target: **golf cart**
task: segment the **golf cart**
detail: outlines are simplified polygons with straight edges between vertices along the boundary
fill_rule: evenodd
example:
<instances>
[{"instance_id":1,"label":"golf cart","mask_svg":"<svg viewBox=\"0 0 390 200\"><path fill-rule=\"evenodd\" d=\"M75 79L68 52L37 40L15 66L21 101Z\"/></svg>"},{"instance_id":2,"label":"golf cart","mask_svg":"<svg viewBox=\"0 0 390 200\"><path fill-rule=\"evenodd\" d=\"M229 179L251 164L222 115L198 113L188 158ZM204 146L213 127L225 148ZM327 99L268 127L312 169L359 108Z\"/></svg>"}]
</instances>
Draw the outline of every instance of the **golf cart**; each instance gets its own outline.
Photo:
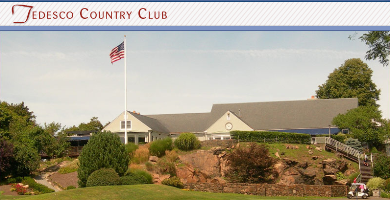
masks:
<instances>
[{"instance_id":1,"label":"golf cart","mask_svg":"<svg viewBox=\"0 0 390 200\"><path fill-rule=\"evenodd\" d=\"M352 183L352 184L348 193L347 196L349 199L353 198L357 198L361 197L361 198L365 199L369 196L369 192L365 184L363 183Z\"/></svg>"}]
</instances>

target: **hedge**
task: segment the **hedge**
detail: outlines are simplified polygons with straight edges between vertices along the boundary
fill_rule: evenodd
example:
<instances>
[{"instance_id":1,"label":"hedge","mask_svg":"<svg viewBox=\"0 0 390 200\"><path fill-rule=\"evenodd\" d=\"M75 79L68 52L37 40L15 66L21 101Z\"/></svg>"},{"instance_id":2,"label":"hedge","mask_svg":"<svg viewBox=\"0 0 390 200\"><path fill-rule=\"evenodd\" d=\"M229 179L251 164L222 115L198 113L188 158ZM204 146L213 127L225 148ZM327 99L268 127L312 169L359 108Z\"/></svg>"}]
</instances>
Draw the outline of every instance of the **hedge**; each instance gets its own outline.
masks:
<instances>
[{"instance_id":1,"label":"hedge","mask_svg":"<svg viewBox=\"0 0 390 200\"><path fill-rule=\"evenodd\" d=\"M49 188L46 186L36 182L33 178L29 177L24 177L22 183L26 185L29 185L29 187L36 191L37 191L41 194L48 193L56 192L54 190Z\"/></svg>"},{"instance_id":2,"label":"hedge","mask_svg":"<svg viewBox=\"0 0 390 200\"><path fill-rule=\"evenodd\" d=\"M310 144L311 140L311 135L307 134L297 133L279 132L267 131L231 131L231 135L233 139L239 140L241 142L249 142L282 143L287 143L306 144Z\"/></svg>"},{"instance_id":3,"label":"hedge","mask_svg":"<svg viewBox=\"0 0 390 200\"><path fill-rule=\"evenodd\" d=\"M119 176L114 169L111 169L104 168L97 170L90 175L87 180L86 186L89 187L98 186L117 185L121 184L120 183L120 178Z\"/></svg>"}]
</instances>

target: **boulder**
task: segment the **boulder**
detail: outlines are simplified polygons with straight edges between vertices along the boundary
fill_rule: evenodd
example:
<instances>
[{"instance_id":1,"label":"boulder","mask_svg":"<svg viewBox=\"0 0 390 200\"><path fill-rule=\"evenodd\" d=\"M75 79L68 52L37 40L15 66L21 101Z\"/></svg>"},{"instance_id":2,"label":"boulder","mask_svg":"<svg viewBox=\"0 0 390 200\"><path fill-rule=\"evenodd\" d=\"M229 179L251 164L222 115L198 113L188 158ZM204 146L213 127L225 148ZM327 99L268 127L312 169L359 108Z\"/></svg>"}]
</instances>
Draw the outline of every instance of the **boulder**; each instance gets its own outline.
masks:
<instances>
[{"instance_id":1,"label":"boulder","mask_svg":"<svg viewBox=\"0 0 390 200\"><path fill-rule=\"evenodd\" d=\"M348 165L347 165L346 161L342 160L338 160L332 158L324 160L323 159L322 164L324 169L328 167L333 168L338 170L335 172L339 171L344 172L348 169Z\"/></svg>"},{"instance_id":2,"label":"boulder","mask_svg":"<svg viewBox=\"0 0 390 200\"><path fill-rule=\"evenodd\" d=\"M161 184L162 181L168 178L170 178L170 175L168 174L163 175L157 174L153 174L153 183L156 184Z\"/></svg>"},{"instance_id":3,"label":"boulder","mask_svg":"<svg viewBox=\"0 0 390 200\"><path fill-rule=\"evenodd\" d=\"M297 164L298 167L306 169L308 167L308 163L305 161L301 161L303 162L299 162L298 166Z\"/></svg>"},{"instance_id":4,"label":"boulder","mask_svg":"<svg viewBox=\"0 0 390 200\"><path fill-rule=\"evenodd\" d=\"M222 153L223 151L222 147L213 147L209 150L214 153L212 154L214 155L218 155Z\"/></svg>"},{"instance_id":5,"label":"boulder","mask_svg":"<svg viewBox=\"0 0 390 200\"><path fill-rule=\"evenodd\" d=\"M302 175L303 176L307 178L314 178L318 172L318 169L317 168L309 167L306 169L300 169L299 171Z\"/></svg>"},{"instance_id":6,"label":"boulder","mask_svg":"<svg viewBox=\"0 0 390 200\"><path fill-rule=\"evenodd\" d=\"M285 168L285 164L281 161L278 161L274 166L273 168L275 172L279 175L281 175L283 172Z\"/></svg>"},{"instance_id":7,"label":"boulder","mask_svg":"<svg viewBox=\"0 0 390 200\"><path fill-rule=\"evenodd\" d=\"M326 175L323 177L323 181L325 185L333 185L336 180L337 182L337 178L336 175Z\"/></svg>"},{"instance_id":8,"label":"boulder","mask_svg":"<svg viewBox=\"0 0 390 200\"><path fill-rule=\"evenodd\" d=\"M339 180L334 182L334 184L339 185L348 185L349 181L349 179L342 179L344 180Z\"/></svg>"},{"instance_id":9,"label":"boulder","mask_svg":"<svg viewBox=\"0 0 390 200\"><path fill-rule=\"evenodd\" d=\"M156 163L158 161L158 157L156 156L150 156L149 158L149 162Z\"/></svg>"},{"instance_id":10,"label":"boulder","mask_svg":"<svg viewBox=\"0 0 390 200\"><path fill-rule=\"evenodd\" d=\"M294 165L298 164L298 162L294 160L290 160L289 158L283 158L283 162L284 161L286 165L291 166L296 166Z\"/></svg>"},{"instance_id":11,"label":"boulder","mask_svg":"<svg viewBox=\"0 0 390 200\"><path fill-rule=\"evenodd\" d=\"M335 168L331 167L327 165L326 165L324 169L323 167L324 174L327 175L335 175L339 170Z\"/></svg>"},{"instance_id":12,"label":"boulder","mask_svg":"<svg viewBox=\"0 0 390 200\"><path fill-rule=\"evenodd\" d=\"M293 176L289 175L290 176L282 176L282 177L278 183L276 184L285 185L294 185L295 183L295 178Z\"/></svg>"},{"instance_id":13,"label":"boulder","mask_svg":"<svg viewBox=\"0 0 390 200\"><path fill-rule=\"evenodd\" d=\"M275 152L275 156L278 158L280 158L280 157L278 152Z\"/></svg>"},{"instance_id":14,"label":"boulder","mask_svg":"<svg viewBox=\"0 0 390 200\"><path fill-rule=\"evenodd\" d=\"M217 176L221 176L221 170L220 172L221 166L220 159L222 159L223 158L218 158L218 156L214 154L217 151L221 150L221 148L216 148L208 151L200 150L195 153L190 154L180 155L179 158L181 162L189 166L191 166L191 168L197 169L208 176L216 177Z\"/></svg>"}]
</instances>

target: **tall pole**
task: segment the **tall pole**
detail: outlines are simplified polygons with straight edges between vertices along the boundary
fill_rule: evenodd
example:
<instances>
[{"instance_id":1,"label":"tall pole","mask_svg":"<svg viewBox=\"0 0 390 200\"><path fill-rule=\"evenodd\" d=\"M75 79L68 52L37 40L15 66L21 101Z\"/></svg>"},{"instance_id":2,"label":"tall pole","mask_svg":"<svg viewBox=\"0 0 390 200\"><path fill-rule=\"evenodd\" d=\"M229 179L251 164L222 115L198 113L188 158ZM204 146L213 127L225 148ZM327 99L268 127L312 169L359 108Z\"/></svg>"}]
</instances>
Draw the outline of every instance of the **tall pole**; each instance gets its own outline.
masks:
<instances>
[{"instance_id":1,"label":"tall pole","mask_svg":"<svg viewBox=\"0 0 390 200\"><path fill-rule=\"evenodd\" d=\"M125 121L124 119L125 123L125 144L129 143L128 142L127 129L127 78L126 61L126 55L127 51L126 44L126 35L124 35L124 51L125 49L124 58L124 66L125 82L124 80L125 84L125 116L124 114Z\"/></svg>"}]
</instances>

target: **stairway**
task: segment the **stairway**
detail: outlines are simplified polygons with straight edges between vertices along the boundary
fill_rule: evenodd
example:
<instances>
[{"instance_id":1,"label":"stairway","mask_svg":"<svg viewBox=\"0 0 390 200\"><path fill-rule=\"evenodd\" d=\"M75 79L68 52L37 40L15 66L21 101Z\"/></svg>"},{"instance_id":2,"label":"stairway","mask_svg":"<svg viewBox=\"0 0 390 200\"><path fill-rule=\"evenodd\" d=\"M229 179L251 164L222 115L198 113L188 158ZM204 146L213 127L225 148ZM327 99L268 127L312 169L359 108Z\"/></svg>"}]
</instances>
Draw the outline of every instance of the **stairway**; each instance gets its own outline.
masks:
<instances>
[{"instance_id":1,"label":"stairway","mask_svg":"<svg viewBox=\"0 0 390 200\"><path fill-rule=\"evenodd\" d=\"M360 165L359 169L360 167L361 181L359 182L367 184L368 180L372 178L373 178L372 163L369 159L367 163L368 165L369 166L365 166L362 159L361 161L360 159Z\"/></svg>"},{"instance_id":2,"label":"stairway","mask_svg":"<svg viewBox=\"0 0 390 200\"><path fill-rule=\"evenodd\" d=\"M364 183L366 184L373 176L373 172L372 168L373 164L372 162L372 158L367 161L368 166L365 166L362 157L362 153L359 151L351 147L331 138L327 137L318 137L318 141L316 137L316 139L315 143L323 143L321 142L322 140L325 144L325 148L339 153L346 158L359 164L360 173L358 182Z\"/></svg>"},{"instance_id":3,"label":"stairway","mask_svg":"<svg viewBox=\"0 0 390 200\"><path fill-rule=\"evenodd\" d=\"M346 158L353 161L357 163L359 163L359 157L361 154L361 152L353 148L334 139L327 137L323 140L325 140L325 147L326 149L335 151L339 153Z\"/></svg>"}]
</instances>

